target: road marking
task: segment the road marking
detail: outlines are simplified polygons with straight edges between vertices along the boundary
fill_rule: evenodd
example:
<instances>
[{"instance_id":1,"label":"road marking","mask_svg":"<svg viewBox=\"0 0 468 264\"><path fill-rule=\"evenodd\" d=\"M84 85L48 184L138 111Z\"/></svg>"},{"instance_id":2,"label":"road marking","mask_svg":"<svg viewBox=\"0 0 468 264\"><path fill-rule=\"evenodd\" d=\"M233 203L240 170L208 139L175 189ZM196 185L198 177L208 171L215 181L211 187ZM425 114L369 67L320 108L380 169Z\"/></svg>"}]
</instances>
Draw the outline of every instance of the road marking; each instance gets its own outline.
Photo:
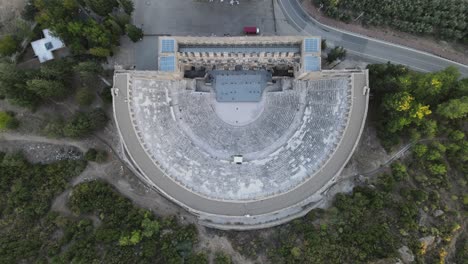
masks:
<instances>
[{"instance_id":1,"label":"road marking","mask_svg":"<svg viewBox=\"0 0 468 264\"><path fill-rule=\"evenodd\" d=\"M376 56L351 50L348 50L348 52L358 55L366 57L370 57L376 59L385 63L388 62L390 62L407 66L422 72L430 72L430 71L414 66L410 66L406 64L393 61L389 59L383 58Z\"/></svg>"},{"instance_id":2,"label":"road marking","mask_svg":"<svg viewBox=\"0 0 468 264\"><path fill-rule=\"evenodd\" d=\"M326 28L337 31L343 34L346 34L365 39L381 43L390 46L392 46L408 50L414 52L430 56L434 58L441 59L451 63L456 64L468 70L468 66L464 64L444 58L424 51L416 50L416 49L393 43L366 36L351 32L332 27L321 23L310 15L308 12L303 9L301 4L297 1L299 0L294 0L309 18L310 19L315 23L320 26L326 27ZM281 2L285 0L279 0ZM300 17L303 22L304 20Z\"/></svg>"},{"instance_id":3,"label":"road marking","mask_svg":"<svg viewBox=\"0 0 468 264\"><path fill-rule=\"evenodd\" d=\"M282 0L279 0L280 5L281 5L283 10L287 17L289 17L289 20L293 22L295 25L303 31L305 31L305 27L304 29L301 29L301 27L292 19L291 15L287 12ZM301 31L299 31L297 32L301 33Z\"/></svg>"},{"instance_id":4,"label":"road marking","mask_svg":"<svg viewBox=\"0 0 468 264\"><path fill-rule=\"evenodd\" d=\"M403 63L400 63L390 59L383 58L365 53L360 52L348 49L347 48L348 52L352 53L356 55L373 58L383 62L391 62L404 65L412 68L422 72L430 72L430 71L415 66L411 66L407 64ZM282 0L279 0L280 4L283 8L284 12L289 19L293 23L299 28L301 28L292 18L292 16L287 12L285 7L282 2ZM300 33L305 32L309 34L311 34L311 33L307 31L305 26ZM355 45L358 45L355 43L344 40L340 41L345 42L351 43Z\"/></svg>"}]
</instances>

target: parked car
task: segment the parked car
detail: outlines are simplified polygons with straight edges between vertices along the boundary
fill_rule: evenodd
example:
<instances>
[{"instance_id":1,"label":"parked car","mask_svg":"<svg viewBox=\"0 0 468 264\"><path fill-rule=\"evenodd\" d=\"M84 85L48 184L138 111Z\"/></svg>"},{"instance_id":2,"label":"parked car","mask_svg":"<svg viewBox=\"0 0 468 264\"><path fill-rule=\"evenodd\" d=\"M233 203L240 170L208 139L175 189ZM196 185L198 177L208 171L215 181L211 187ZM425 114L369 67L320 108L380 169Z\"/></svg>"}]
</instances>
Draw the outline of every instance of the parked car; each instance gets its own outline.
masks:
<instances>
[{"instance_id":1,"label":"parked car","mask_svg":"<svg viewBox=\"0 0 468 264\"><path fill-rule=\"evenodd\" d=\"M260 31L258 27L249 26L245 26L244 29L244 33L247 35L256 35L260 34Z\"/></svg>"}]
</instances>

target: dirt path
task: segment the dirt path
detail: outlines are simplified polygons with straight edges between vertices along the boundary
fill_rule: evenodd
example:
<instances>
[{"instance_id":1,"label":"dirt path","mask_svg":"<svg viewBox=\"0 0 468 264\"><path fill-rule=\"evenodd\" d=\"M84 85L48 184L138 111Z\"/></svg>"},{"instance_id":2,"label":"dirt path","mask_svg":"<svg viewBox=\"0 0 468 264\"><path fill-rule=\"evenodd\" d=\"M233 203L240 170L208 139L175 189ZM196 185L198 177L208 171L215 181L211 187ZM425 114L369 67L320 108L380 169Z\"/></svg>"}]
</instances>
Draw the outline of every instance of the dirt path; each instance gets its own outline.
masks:
<instances>
[{"instance_id":1,"label":"dirt path","mask_svg":"<svg viewBox=\"0 0 468 264\"><path fill-rule=\"evenodd\" d=\"M0 133L0 140L15 141L24 141L38 143L43 143L59 145L64 145L73 146L79 149L83 152L87 152L86 151L89 147L90 142L82 141L76 141L69 139L54 139L41 136L21 134L9 132L2 132L4 133Z\"/></svg>"},{"instance_id":2,"label":"dirt path","mask_svg":"<svg viewBox=\"0 0 468 264\"><path fill-rule=\"evenodd\" d=\"M109 160L105 163L100 163L90 162L85 170L82 174L72 180L71 185L74 186L85 181L100 179L110 183L123 195L133 201L137 206L148 209L159 216L163 216L176 215L179 221L184 224L192 223L197 224L197 218L190 214L141 182L132 172L128 170L122 162L114 153L112 136L106 136L105 133L112 133L112 129L107 129L102 135L81 141L65 139L51 139L46 137L13 133L6 133L0 134L0 141L22 141L36 144L37 143L54 144L62 146L72 146L77 148L84 152L91 146L109 150L110 156ZM212 260L215 252L220 251L224 252L231 256L234 263L254 263L254 261L247 259L234 249L231 242L227 237L219 235L202 226L198 226L199 238L198 249L208 251ZM354 185L352 182L360 175L369 176L377 174L406 153L416 143L410 143L403 146L378 167L367 171L344 177L333 186L344 184L351 190ZM52 210L62 213L69 216L73 216L66 204L71 190L68 189L55 198L52 204ZM417 142L433 141L441 139L424 139ZM335 191L327 193L330 198L334 195ZM341 187L340 192L346 191Z\"/></svg>"},{"instance_id":3,"label":"dirt path","mask_svg":"<svg viewBox=\"0 0 468 264\"><path fill-rule=\"evenodd\" d=\"M306 11L316 20L326 25L362 35L409 47L434 54L460 63L468 64L468 50L464 45L449 43L429 37L424 37L402 32L386 27L364 27L357 22L350 23L348 24L328 17L317 9L318 8L313 5L311 0L299 0Z\"/></svg>"},{"instance_id":4,"label":"dirt path","mask_svg":"<svg viewBox=\"0 0 468 264\"><path fill-rule=\"evenodd\" d=\"M13 31L14 25L14 19L20 17L22 11L25 5L26 1L27 0L0 0L0 36L1 38L4 33L9 33Z\"/></svg>"}]
</instances>

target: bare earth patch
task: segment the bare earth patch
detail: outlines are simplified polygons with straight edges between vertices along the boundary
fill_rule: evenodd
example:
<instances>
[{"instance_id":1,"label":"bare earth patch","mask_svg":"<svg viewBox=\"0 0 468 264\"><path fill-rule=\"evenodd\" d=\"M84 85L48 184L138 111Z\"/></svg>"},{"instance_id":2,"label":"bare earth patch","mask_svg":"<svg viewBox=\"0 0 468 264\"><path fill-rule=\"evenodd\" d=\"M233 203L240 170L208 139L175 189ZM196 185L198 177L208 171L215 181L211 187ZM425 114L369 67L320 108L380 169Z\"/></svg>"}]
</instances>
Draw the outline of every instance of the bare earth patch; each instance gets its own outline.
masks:
<instances>
[{"instance_id":1,"label":"bare earth patch","mask_svg":"<svg viewBox=\"0 0 468 264\"><path fill-rule=\"evenodd\" d=\"M328 17L317 9L310 0L301 0L303 7L313 18L326 25L362 35L409 47L437 55L441 57L465 64L468 64L468 50L464 45L449 43L432 38L413 35L385 27L364 27L357 22L351 23L348 24Z\"/></svg>"},{"instance_id":2,"label":"bare earth patch","mask_svg":"<svg viewBox=\"0 0 468 264\"><path fill-rule=\"evenodd\" d=\"M0 0L0 36L5 33L5 30L8 31L9 25L14 19L20 17L22 11L26 3L26 0Z\"/></svg>"}]
</instances>

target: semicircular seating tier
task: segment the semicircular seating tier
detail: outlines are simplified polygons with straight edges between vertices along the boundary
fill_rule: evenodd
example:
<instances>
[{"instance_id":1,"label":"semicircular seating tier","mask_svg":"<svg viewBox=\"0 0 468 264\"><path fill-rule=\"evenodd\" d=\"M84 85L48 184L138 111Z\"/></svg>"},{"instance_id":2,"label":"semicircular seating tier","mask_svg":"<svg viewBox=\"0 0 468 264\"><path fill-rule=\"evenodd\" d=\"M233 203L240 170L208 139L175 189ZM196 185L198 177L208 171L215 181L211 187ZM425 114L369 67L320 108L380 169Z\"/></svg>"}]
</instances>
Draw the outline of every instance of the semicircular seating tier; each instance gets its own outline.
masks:
<instances>
[{"instance_id":1,"label":"semicircular seating tier","mask_svg":"<svg viewBox=\"0 0 468 264\"><path fill-rule=\"evenodd\" d=\"M129 81L128 99L133 124L141 144L157 166L176 182L199 195L212 199L227 200L254 200L273 196L293 189L320 170L334 152L340 142L347 125L351 104L350 77L342 77L333 79L306 81L295 80L292 89L278 92L265 92L264 110L256 120L248 125L236 127L228 124L219 119L212 106L214 95L206 92L196 92L187 88L187 80L165 81L136 78ZM231 156L241 154L245 157L242 165L233 164Z\"/></svg>"}]
</instances>

